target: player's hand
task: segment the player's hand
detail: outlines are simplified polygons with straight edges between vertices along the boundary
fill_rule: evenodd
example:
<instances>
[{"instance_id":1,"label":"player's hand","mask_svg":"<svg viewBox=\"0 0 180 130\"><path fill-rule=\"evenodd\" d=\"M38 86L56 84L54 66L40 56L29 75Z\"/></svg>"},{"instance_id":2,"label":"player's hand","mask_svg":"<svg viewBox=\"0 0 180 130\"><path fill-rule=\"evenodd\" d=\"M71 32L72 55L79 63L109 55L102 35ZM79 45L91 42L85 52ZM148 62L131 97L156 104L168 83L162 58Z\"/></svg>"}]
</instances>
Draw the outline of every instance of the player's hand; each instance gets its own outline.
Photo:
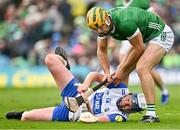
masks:
<instances>
[{"instance_id":1,"label":"player's hand","mask_svg":"<svg viewBox=\"0 0 180 130\"><path fill-rule=\"evenodd\" d=\"M106 78L108 81L108 83L112 83L113 82L112 75L108 74L105 74L104 79L103 77L103 82Z\"/></svg>"},{"instance_id":2,"label":"player's hand","mask_svg":"<svg viewBox=\"0 0 180 130\"><path fill-rule=\"evenodd\" d=\"M120 73L117 71L112 75L114 83L117 85L121 82L122 82L122 78Z\"/></svg>"},{"instance_id":3,"label":"player's hand","mask_svg":"<svg viewBox=\"0 0 180 130\"><path fill-rule=\"evenodd\" d=\"M80 93L83 93L87 91L88 90L88 86L85 85L80 83L76 83L75 86L77 87L77 91Z\"/></svg>"}]
</instances>

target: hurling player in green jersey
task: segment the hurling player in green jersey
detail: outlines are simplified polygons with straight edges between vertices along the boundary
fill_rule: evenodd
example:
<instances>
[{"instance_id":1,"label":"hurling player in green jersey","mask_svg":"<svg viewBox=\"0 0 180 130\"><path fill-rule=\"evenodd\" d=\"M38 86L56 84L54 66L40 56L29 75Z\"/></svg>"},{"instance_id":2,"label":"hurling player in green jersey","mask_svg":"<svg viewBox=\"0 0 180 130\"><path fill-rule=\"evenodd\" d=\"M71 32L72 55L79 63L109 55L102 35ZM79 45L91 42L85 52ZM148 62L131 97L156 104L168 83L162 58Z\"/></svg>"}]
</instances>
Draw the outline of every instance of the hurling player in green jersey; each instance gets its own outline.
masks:
<instances>
[{"instance_id":1,"label":"hurling player in green jersey","mask_svg":"<svg viewBox=\"0 0 180 130\"><path fill-rule=\"evenodd\" d=\"M159 122L159 119L155 111L155 93L154 80L152 76L152 70L160 61L163 57L171 48L173 44L174 40L174 35L170 27L163 22L160 17L152 13L139 8L131 7L125 8L127 7L120 7L114 8L108 11L102 8L98 7L93 7L88 11L87 16L86 23L89 28L96 32L98 36L97 41L97 55L99 59L101 65L107 78L109 82L114 82L117 84L127 78L127 77L135 68L137 72L140 79L141 84L143 92L144 92L147 104L147 110L146 115L142 118L141 122ZM110 74L108 54L107 53L107 47L108 41L107 43L108 36L118 40L128 40L132 46L128 49L127 55L124 59L120 64L117 69L113 75Z\"/></svg>"},{"instance_id":2,"label":"hurling player in green jersey","mask_svg":"<svg viewBox=\"0 0 180 130\"><path fill-rule=\"evenodd\" d=\"M152 7L151 6L151 0L118 0L116 1L116 5L117 7L121 6L126 7L130 7L130 6L139 8L143 9L147 11L151 11L151 12L155 13ZM152 76L156 84L156 86L160 89L161 93L161 103L163 104L167 104L169 101L169 94L168 90L159 73L157 72L153 69L152 74ZM119 51L119 61L121 62L126 55L127 52L130 46L131 46L128 40L124 40L126 41L121 41L121 45ZM126 83L128 83L128 81L129 77L127 75Z\"/></svg>"}]
</instances>

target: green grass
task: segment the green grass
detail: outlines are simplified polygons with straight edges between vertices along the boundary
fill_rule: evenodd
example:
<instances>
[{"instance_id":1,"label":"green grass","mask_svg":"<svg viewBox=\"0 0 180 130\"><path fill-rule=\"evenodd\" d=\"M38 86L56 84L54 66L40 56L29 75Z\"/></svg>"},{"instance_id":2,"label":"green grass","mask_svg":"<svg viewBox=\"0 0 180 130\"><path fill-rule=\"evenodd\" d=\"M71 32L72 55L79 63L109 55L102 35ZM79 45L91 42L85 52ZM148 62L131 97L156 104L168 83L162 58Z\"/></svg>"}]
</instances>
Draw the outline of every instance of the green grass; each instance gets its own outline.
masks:
<instances>
[{"instance_id":1,"label":"green grass","mask_svg":"<svg viewBox=\"0 0 180 130\"><path fill-rule=\"evenodd\" d=\"M156 90L157 95L156 99L157 97L156 109L161 121L160 123L148 124L139 123L138 120L140 120L142 116L142 114L137 114L131 115L128 122L118 123L101 123L89 124L77 122L34 122L36 121L23 122L16 120L7 120L4 116L6 112L11 111L16 111L29 110L35 108L39 108L53 106L57 104L61 101L61 98L57 89L55 88L31 88L15 89L11 88L7 89L0 89L0 129L104 129L159 129L180 129L180 84L179 86L175 85L177 86L172 86L168 87L168 88L170 92L170 101L168 105L161 105L160 102L160 91ZM130 87L130 91L140 91L140 87Z\"/></svg>"}]
</instances>

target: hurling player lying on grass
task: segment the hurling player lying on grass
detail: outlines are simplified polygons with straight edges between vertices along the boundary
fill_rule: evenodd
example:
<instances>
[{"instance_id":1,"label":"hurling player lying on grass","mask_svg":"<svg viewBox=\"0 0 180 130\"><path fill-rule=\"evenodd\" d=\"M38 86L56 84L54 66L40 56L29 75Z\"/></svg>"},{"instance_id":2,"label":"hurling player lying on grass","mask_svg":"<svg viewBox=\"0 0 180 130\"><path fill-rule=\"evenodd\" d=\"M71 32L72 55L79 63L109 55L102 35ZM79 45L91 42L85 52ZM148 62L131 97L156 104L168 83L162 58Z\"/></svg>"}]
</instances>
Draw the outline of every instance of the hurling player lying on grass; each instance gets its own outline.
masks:
<instances>
[{"instance_id":1,"label":"hurling player lying on grass","mask_svg":"<svg viewBox=\"0 0 180 130\"><path fill-rule=\"evenodd\" d=\"M85 80L82 84L76 79L70 71L70 66L68 62L66 53L62 48L58 47L55 51L55 54L48 54L45 59L45 62L48 68L55 80L59 89L60 89L62 98L62 102L59 106L45 108L35 109L29 111L15 112L9 112L5 115L7 119L19 119L23 121L33 120L36 121L72 121L95 122L116 122L127 121L129 114L142 111L145 109L146 104L144 96L142 93L129 93L127 86L123 83L121 83L116 86L112 83L109 84L93 93L87 100L86 104L84 103L79 107L78 111L74 113L68 110L65 104L64 99L66 97L75 97L79 94L83 94L93 82L102 82L104 75L100 74L97 72L92 72L88 74Z\"/></svg>"}]
</instances>

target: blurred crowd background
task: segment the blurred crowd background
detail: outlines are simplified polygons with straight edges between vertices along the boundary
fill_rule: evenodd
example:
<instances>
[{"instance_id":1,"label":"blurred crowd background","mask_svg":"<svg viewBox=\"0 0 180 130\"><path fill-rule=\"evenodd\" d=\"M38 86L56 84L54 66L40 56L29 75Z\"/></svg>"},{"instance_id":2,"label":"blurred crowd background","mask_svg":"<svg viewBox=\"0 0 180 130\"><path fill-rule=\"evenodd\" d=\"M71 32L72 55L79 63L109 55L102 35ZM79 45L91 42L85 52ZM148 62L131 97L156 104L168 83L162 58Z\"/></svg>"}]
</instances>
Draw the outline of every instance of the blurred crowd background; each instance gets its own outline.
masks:
<instances>
[{"instance_id":1,"label":"blurred crowd background","mask_svg":"<svg viewBox=\"0 0 180 130\"><path fill-rule=\"evenodd\" d=\"M118 0L50 0L0 0L0 68L10 66L17 67L21 67L44 66L44 60L45 56L49 53L54 53L54 49L58 46L62 47L67 51L69 56L71 57L70 60L72 68L76 73L81 72L82 74L90 70L96 70L99 66L96 54L96 41L97 35L90 31L86 26L85 21L85 17L87 12L91 7L96 6L100 6L109 9L117 6ZM175 41L174 45L172 49L164 58L158 66L167 69L176 69L180 68L180 0L152 0L152 6L156 13L160 15L163 20L174 30L175 36ZM109 40L109 52L111 56L111 63L112 67L116 67L118 63L118 52L120 45L116 43L121 41Z\"/></svg>"}]
</instances>

